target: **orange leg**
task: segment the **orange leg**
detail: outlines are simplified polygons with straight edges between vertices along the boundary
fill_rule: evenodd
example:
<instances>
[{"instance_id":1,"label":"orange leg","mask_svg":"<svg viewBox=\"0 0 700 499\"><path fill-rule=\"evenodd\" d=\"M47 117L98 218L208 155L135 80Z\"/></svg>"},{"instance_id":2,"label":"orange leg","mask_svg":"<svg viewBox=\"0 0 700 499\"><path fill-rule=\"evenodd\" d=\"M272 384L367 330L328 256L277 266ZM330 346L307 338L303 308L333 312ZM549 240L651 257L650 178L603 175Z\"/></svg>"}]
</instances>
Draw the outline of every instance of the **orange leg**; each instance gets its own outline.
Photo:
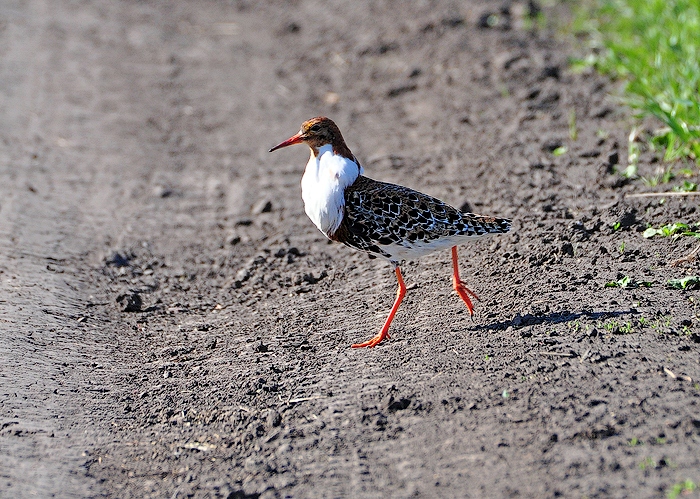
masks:
<instances>
[{"instance_id":1,"label":"orange leg","mask_svg":"<svg viewBox=\"0 0 700 499\"><path fill-rule=\"evenodd\" d=\"M454 291L455 290L466 305L469 311L470 315L473 315L473 305L470 299L470 295L477 300L479 300L478 296L474 292L467 288L459 276L459 272L457 251L457 247L453 245L452 250L453 276L452 278Z\"/></svg>"},{"instance_id":2,"label":"orange leg","mask_svg":"<svg viewBox=\"0 0 700 499\"><path fill-rule=\"evenodd\" d=\"M399 287L397 291L397 296L387 319L379 334L367 341L359 344L353 344L352 348L374 347L386 338L389 338L388 330L393 319L398 309L400 304L406 293L406 288L398 265L395 270Z\"/></svg>"}]
</instances>

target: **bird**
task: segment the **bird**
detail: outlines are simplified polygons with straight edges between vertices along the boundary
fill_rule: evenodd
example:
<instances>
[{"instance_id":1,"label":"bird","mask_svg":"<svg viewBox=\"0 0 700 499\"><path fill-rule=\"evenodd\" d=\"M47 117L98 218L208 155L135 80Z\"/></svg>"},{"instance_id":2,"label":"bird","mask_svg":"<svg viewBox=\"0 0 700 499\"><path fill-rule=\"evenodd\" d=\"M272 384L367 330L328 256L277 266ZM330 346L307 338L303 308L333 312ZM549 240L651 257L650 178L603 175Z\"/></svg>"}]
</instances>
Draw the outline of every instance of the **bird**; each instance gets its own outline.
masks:
<instances>
[{"instance_id":1,"label":"bird","mask_svg":"<svg viewBox=\"0 0 700 499\"><path fill-rule=\"evenodd\" d=\"M375 347L388 338L390 326L407 290L400 267L404 260L413 260L438 250L452 249L452 286L473 317L474 308L471 298L479 300L478 296L460 279L457 246L485 235L507 233L511 227L512 220L463 212L438 199L407 187L374 180L364 175L364 169L357 158L347 146L339 128L330 118L319 116L303 122L298 133L271 148L269 152L304 142L310 149L310 157L301 179L301 192L306 214L314 224L327 238L368 254L388 260L393 268L398 284L395 301L385 322L379 333L365 342L352 344L352 348Z\"/></svg>"}]
</instances>

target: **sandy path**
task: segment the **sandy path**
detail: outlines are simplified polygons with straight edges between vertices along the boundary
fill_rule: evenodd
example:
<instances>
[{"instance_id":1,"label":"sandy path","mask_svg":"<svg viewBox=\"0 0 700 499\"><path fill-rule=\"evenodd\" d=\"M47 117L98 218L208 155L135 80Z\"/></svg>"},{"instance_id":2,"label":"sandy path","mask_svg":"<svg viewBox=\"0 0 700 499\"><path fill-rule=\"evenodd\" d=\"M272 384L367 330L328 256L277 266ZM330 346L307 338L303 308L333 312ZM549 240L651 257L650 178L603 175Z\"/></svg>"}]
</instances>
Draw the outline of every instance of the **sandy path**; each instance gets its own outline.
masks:
<instances>
[{"instance_id":1,"label":"sandy path","mask_svg":"<svg viewBox=\"0 0 700 499\"><path fill-rule=\"evenodd\" d=\"M316 3L78 1L0 3L0 496L5 497L468 497L657 497L685 478L700 484L698 314L694 294L665 288L667 279L697 272L697 265L676 269L665 264L691 251L694 240L644 240L639 230L673 220L694 221L697 205L686 200L624 199L623 193L646 189L641 182L625 184L613 172L615 158L624 158L628 121L607 99L608 83L592 74L568 74L565 47L523 26L524 3L496 13L489 2L398 4L394 2ZM462 248L462 274L482 298L473 322L449 287L449 254L437 254L404 266L409 293L392 327L392 340L374 350L356 351L347 346L375 334L391 304L396 283L387 265L326 241L304 216L298 186L306 152L292 149L269 156L266 149L292 134L302 120L318 114L332 115L370 176L418 188L460 206L515 219L514 233ZM603 288L624 275L653 282L652 288ZM116 298L125 294L143 300L139 311L125 311ZM639 169L649 176L657 166L646 152ZM568 136L571 112L576 116L578 139ZM495 28L483 27L486 13L498 16ZM567 154L552 155L563 144Z\"/></svg>"}]
</instances>

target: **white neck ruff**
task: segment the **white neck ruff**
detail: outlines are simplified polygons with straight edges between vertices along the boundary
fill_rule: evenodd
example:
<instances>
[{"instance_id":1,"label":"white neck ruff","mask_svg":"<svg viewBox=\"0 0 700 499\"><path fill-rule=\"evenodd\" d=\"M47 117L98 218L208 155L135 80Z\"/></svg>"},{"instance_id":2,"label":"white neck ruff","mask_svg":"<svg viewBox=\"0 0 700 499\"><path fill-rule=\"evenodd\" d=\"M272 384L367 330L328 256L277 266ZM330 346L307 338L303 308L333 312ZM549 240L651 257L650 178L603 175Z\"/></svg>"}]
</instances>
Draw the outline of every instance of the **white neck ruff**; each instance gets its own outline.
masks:
<instances>
[{"instance_id":1,"label":"white neck ruff","mask_svg":"<svg viewBox=\"0 0 700 499\"><path fill-rule=\"evenodd\" d=\"M332 145L328 144L319 148L317 156L312 153L301 181L302 197L305 207L305 212L318 229L328 237L338 229L342 220L345 202L344 197L344 190L354 182L363 171L362 167L350 159L334 153Z\"/></svg>"}]
</instances>

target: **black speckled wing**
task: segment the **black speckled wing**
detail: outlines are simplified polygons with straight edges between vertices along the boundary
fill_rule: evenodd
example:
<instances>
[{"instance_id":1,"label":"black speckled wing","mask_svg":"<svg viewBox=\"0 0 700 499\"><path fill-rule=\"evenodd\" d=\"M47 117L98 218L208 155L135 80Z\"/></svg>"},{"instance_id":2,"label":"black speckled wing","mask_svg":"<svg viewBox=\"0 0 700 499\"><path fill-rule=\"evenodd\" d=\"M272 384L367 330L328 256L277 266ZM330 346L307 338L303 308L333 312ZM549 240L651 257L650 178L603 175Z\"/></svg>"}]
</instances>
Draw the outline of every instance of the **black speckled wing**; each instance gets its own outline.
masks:
<instances>
[{"instance_id":1,"label":"black speckled wing","mask_svg":"<svg viewBox=\"0 0 700 499\"><path fill-rule=\"evenodd\" d=\"M351 247L384 257L394 262L415 257L452 246L479 236L509 232L510 220L461 212L453 207L433 197L405 187L377 181L360 175L357 180L345 190L345 208L343 222L333 238Z\"/></svg>"}]
</instances>

